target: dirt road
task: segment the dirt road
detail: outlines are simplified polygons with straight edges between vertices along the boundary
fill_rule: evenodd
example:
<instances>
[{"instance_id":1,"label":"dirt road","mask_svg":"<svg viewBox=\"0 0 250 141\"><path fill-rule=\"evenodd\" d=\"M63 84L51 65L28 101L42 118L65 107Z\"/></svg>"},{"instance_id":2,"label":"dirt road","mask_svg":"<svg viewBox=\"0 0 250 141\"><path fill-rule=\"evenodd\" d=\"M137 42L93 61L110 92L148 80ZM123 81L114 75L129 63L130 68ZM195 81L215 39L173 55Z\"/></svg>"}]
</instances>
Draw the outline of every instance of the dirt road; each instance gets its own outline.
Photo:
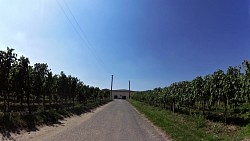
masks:
<instances>
[{"instance_id":1,"label":"dirt road","mask_svg":"<svg viewBox=\"0 0 250 141\"><path fill-rule=\"evenodd\" d=\"M85 114L80 117L74 117L78 119L70 119L63 124L56 127L49 127L52 129L47 129L43 130L44 127L39 131L35 133L31 133L28 135L23 135L14 139L19 140L35 140L58 141L163 141L165 140L162 134L159 133L150 123L140 116L140 115L127 101L123 100L116 100L96 110L91 113Z\"/></svg>"}]
</instances>

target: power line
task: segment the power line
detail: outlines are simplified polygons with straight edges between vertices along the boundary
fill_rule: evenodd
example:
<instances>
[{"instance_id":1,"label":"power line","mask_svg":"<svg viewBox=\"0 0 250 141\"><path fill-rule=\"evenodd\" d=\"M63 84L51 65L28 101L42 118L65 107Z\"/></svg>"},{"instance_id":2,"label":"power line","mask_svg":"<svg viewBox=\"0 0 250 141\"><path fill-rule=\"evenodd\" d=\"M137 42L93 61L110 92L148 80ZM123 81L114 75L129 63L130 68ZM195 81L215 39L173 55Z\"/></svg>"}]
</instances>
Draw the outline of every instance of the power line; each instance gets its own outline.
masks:
<instances>
[{"instance_id":1,"label":"power line","mask_svg":"<svg viewBox=\"0 0 250 141\"><path fill-rule=\"evenodd\" d=\"M63 1L67 8L74 20L80 30L85 38L87 42L87 43L90 47L91 48L92 48L94 53L95 53L96 56L105 68L106 69L108 70L109 74L110 73L109 69L106 68L106 66L102 59L98 56L96 52L97 52L93 46L92 45L90 41L89 41L87 36L83 29L81 27L79 23L72 12L65 0L63 0Z\"/></svg>"},{"instance_id":2,"label":"power line","mask_svg":"<svg viewBox=\"0 0 250 141\"><path fill-rule=\"evenodd\" d=\"M91 52L95 57L97 61L104 69L107 73L111 74L111 73L107 67L106 69L106 66L103 61L97 54L95 49L91 44L87 37L86 33L84 31L81 27L77 20L70 9L68 5L65 1L63 1L67 8L70 14L73 18L78 28L79 30L80 28L80 33L77 29L71 20L66 12L63 7L58 0L56 0L59 6L63 12L67 19L73 27L75 31L76 31L83 43L85 43L85 39L86 41L86 45ZM82 35L83 33L83 37Z\"/></svg>"}]
</instances>

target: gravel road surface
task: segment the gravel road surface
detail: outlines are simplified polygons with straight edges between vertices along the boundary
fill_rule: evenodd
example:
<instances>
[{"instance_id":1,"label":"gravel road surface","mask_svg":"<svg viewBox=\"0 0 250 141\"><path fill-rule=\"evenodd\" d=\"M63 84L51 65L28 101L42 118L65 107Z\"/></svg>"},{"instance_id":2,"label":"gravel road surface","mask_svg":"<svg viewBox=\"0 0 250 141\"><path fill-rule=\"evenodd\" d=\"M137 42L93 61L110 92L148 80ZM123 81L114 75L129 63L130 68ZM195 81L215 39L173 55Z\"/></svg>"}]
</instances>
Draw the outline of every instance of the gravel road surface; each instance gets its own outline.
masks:
<instances>
[{"instance_id":1,"label":"gravel road surface","mask_svg":"<svg viewBox=\"0 0 250 141\"><path fill-rule=\"evenodd\" d=\"M123 100L114 100L114 101L104 106L101 110L97 110L93 112L91 117L86 119L83 121L76 121L80 123L61 131L56 129L50 133L43 134L42 136L32 138L32 140L60 141L165 141L166 139L163 134L159 134L161 133L153 127L151 123L150 123L137 112L127 101Z\"/></svg>"},{"instance_id":2,"label":"gravel road surface","mask_svg":"<svg viewBox=\"0 0 250 141\"><path fill-rule=\"evenodd\" d=\"M47 140L60 141L64 140L71 141L69 140L86 141L162 141L166 140L151 126L151 124L144 120L127 101L121 100L115 100L106 107L100 111L96 113L90 118L84 122L68 130L66 130L52 137Z\"/></svg>"}]
</instances>

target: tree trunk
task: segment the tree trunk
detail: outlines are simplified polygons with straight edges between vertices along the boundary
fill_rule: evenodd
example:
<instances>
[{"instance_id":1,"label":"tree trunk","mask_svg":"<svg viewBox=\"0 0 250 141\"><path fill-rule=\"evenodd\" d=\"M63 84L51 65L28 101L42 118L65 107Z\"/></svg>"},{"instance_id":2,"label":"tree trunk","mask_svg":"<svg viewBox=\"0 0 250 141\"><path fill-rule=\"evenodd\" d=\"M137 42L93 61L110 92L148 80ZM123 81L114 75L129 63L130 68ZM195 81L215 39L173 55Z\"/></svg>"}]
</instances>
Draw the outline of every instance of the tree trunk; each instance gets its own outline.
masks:
<instances>
[{"instance_id":1,"label":"tree trunk","mask_svg":"<svg viewBox=\"0 0 250 141\"><path fill-rule=\"evenodd\" d=\"M218 107L220 106L220 102L219 98L217 104L216 108L216 112L218 112Z\"/></svg>"},{"instance_id":2,"label":"tree trunk","mask_svg":"<svg viewBox=\"0 0 250 141\"><path fill-rule=\"evenodd\" d=\"M27 101L29 114L31 114L30 99L30 94L27 94Z\"/></svg>"},{"instance_id":3,"label":"tree trunk","mask_svg":"<svg viewBox=\"0 0 250 141\"><path fill-rule=\"evenodd\" d=\"M20 104L22 108L23 106L23 92L20 97Z\"/></svg>"},{"instance_id":4,"label":"tree trunk","mask_svg":"<svg viewBox=\"0 0 250 141\"><path fill-rule=\"evenodd\" d=\"M4 93L4 112L8 111L7 110L7 102L6 104L7 96L7 95L8 94Z\"/></svg>"},{"instance_id":5,"label":"tree trunk","mask_svg":"<svg viewBox=\"0 0 250 141\"><path fill-rule=\"evenodd\" d=\"M203 116L205 116L205 99L203 99L202 108L203 106Z\"/></svg>"},{"instance_id":6,"label":"tree trunk","mask_svg":"<svg viewBox=\"0 0 250 141\"><path fill-rule=\"evenodd\" d=\"M163 102L164 106L164 109L166 109L166 101L165 97Z\"/></svg>"},{"instance_id":7,"label":"tree trunk","mask_svg":"<svg viewBox=\"0 0 250 141\"><path fill-rule=\"evenodd\" d=\"M172 110L174 114L175 111L175 100L173 100Z\"/></svg>"},{"instance_id":8,"label":"tree trunk","mask_svg":"<svg viewBox=\"0 0 250 141\"><path fill-rule=\"evenodd\" d=\"M224 110L224 122L226 125L227 117L227 99L224 103L224 107L225 105Z\"/></svg>"},{"instance_id":9,"label":"tree trunk","mask_svg":"<svg viewBox=\"0 0 250 141\"><path fill-rule=\"evenodd\" d=\"M49 105L51 106L52 97L50 93L49 98Z\"/></svg>"},{"instance_id":10,"label":"tree trunk","mask_svg":"<svg viewBox=\"0 0 250 141\"><path fill-rule=\"evenodd\" d=\"M8 91L7 95L8 93L7 98L7 111L10 112L10 93Z\"/></svg>"},{"instance_id":11,"label":"tree trunk","mask_svg":"<svg viewBox=\"0 0 250 141\"><path fill-rule=\"evenodd\" d=\"M45 102L45 91L43 94L43 107L44 111L46 109L45 105L46 107Z\"/></svg>"},{"instance_id":12,"label":"tree trunk","mask_svg":"<svg viewBox=\"0 0 250 141\"><path fill-rule=\"evenodd\" d=\"M33 101L33 107L35 104L35 97L33 95L32 99L33 97L32 103Z\"/></svg>"}]
</instances>

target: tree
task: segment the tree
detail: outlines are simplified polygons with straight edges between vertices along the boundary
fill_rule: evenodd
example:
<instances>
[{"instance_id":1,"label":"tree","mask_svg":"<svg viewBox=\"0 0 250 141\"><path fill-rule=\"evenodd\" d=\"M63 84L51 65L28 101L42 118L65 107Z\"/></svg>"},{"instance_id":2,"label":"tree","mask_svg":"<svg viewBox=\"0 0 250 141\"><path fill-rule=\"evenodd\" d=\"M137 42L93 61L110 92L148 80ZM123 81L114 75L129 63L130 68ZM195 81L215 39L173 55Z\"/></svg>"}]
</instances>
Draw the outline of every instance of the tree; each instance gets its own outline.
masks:
<instances>
[{"instance_id":1,"label":"tree","mask_svg":"<svg viewBox=\"0 0 250 141\"><path fill-rule=\"evenodd\" d=\"M49 65L42 63L36 63L35 65L34 63L34 68L35 84L36 95L37 94L36 100L39 105L40 101L40 97L43 96L43 106L45 109L45 99L46 93L44 87L45 89L45 85L46 77L48 77L48 71L49 73L48 66Z\"/></svg>"},{"instance_id":2,"label":"tree","mask_svg":"<svg viewBox=\"0 0 250 141\"><path fill-rule=\"evenodd\" d=\"M197 100L198 110L200 110L200 105L202 105L202 112L204 116L205 114L205 104L206 98L204 94L203 87L204 84L203 79L201 76L197 76L199 77L195 77L197 78L193 80L193 91L195 96Z\"/></svg>"},{"instance_id":3,"label":"tree","mask_svg":"<svg viewBox=\"0 0 250 141\"><path fill-rule=\"evenodd\" d=\"M0 54L0 61L1 65L0 72L1 84L2 84L1 88L1 92L4 97L4 111L10 111L9 107L10 101L9 96L10 98L10 88L11 84L10 81L12 65L16 63L17 58L15 57L18 56L14 53L14 49L8 48L7 46L7 51L1 51Z\"/></svg>"},{"instance_id":4,"label":"tree","mask_svg":"<svg viewBox=\"0 0 250 141\"><path fill-rule=\"evenodd\" d=\"M58 94L61 99L64 99L64 102L67 103L67 92L68 82L67 77L63 71L62 71L59 76L58 81Z\"/></svg>"},{"instance_id":5,"label":"tree","mask_svg":"<svg viewBox=\"0 0 250 141\"><path fill-rule=\"evenodd\" d=\"M53 84L53 75L51 71L49 71L47 77L45 79L45 88L44 95L45 93L44 98L44 103L45 101L45 96L46 94L49 98L49 104L51 105L52 98Z\"/></svg>"},{"instance_id":6,"label":"tree","mask_svg":"<svg viewBox=\"0 0 250 141\"><path fill-rule=\"evenodd\" d=\"M236 107L237 103L237 95L240 94L240 89L241 85L240 78L240 68L230 66L227 71L226 78L225 77L224 87L223 91L224 91L223 99L225 107L224 113L225 123L226 123L228 107L229 104L234 104Z\"/></svg>"},{"instance_id":7,"label":"tree","mask_svg":"<svg viewBox=\"0 0 250 141\"><path fill-rule=\"evenodd\" d=\"M213 101L214 99L213 100L212 89L212 80L211 75L206 75L204 78L203 93L203 103L207 102L205 101L209 102L207 104L208 109L211 110ZM205 106L204 104L203 106Z\"/></svg>"},{"instance_id":8,"label":"tree","mask_svg":"<svg viewBox=\"0 0 250 141\"><path fill-rule=\"evenodd\" d=\"M78 81L77 77L73 77L72 80L71 87L71 91L72 95L71 93L73 104L74 105L75 104L76 90L77 84L79 80Z\"/></svg>"},{"instance_id":9,"label":"tree","mask_svg":"<svg viewBox=\"0 0 250 141\"><path fill-rule=\"evenodd\" d=\"M29 63L30 63L28 58L27 58L23 56L21 56L20 59L18 59L17 73L16 82L18 82L17 93L19 93L20 99L20 103L22 107L23 105L23 97L26 96L27 100L28 107L29 109L29 113L31 112L30 109L30 82L29 78L30 76Z\"/></svg>"}]
</instances>

